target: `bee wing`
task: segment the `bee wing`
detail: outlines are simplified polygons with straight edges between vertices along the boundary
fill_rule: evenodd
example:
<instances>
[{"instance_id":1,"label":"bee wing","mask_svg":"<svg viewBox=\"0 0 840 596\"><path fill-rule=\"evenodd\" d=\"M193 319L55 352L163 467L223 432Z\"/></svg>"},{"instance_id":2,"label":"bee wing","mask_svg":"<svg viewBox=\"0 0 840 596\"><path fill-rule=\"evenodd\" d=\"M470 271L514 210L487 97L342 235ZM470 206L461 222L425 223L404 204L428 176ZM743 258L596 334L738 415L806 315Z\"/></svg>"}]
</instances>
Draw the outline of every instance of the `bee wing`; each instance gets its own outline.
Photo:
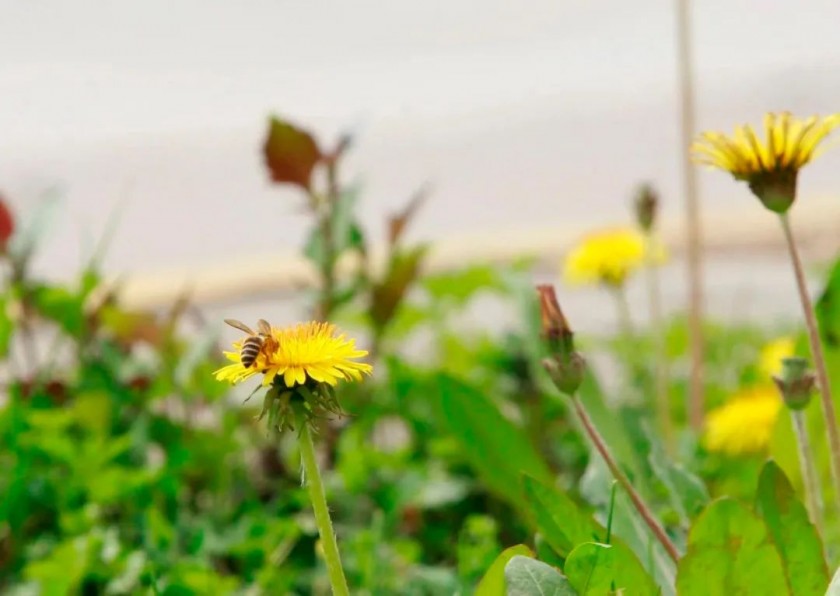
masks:
<instances>
[{"instance_id":1,"label":"bee wing","mask_svg":"<svg viewBox=\"0 0 840 596\"><path fill-rule=\"evenodd\" d=\"M269 323L263 319L259 319L257 323L257 328L259 333L266 336L271 335L271 327Z\"/></svg>"},{"instance_id":2,"label":"bee wing","mask_svg":"<svg viewBox=\"0 0 840 596\"><path fill-rule=\"evenodd\" d=\"M224 319L225 323L250 335L255 335L254 331L246 325L238 320L232 319Z\"/></svg>"}]
</instances>

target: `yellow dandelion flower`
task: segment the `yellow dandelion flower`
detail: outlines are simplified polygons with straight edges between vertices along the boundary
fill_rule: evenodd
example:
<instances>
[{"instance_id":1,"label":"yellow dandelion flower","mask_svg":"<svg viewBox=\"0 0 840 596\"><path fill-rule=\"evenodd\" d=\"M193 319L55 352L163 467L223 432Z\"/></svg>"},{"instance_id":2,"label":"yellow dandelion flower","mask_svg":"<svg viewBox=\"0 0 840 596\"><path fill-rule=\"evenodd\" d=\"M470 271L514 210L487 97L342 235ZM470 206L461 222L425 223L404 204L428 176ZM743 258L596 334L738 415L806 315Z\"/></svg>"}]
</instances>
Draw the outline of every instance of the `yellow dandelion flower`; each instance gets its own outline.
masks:
<instances>
[{"instance_id":1,"label":"yellow dandelion flower","mask_svg":"<svg viewBox=\"0 0 840 596\"><path fill-rule=\"evenodd\" d=\"M647 257L645 239L638 231L628 228L614 228L596 232L587 236L568 253L564 267L564 276L569 283L576 285L600 283L615 287L623 285L627 277L643 266ZM653 256L655 262L661 264L667 259L664 247L659 246Z\"/></svg>"},{"instance_id":2,"label":"yellow dandelion flower","mask_svg":"<svg viewBox=\"0 0 840 596\"><path fill-rule=\"evenodd\" d=\"M762 347L759 357L759 367L762 374L767 377L775 376L780 374L782 369L781 360L795 355L795 340L791 337L780 337L769 342Z\"/></svg>"},{"instance_id":3,"label":"yellow dandelion flower","mask_svg":"<svg viewBox=\"0 0 840 596\"><path fill-rule=\"evenodd\" d=\"M782 403L777 391L772 385L768 385L746 389L734 395L729 402L708 413L704 438L704 444L709 451L723 453L732 456L763 453L767 449Z\"/></svg>"},{"instance_id":4,"label":"yellow dandelion flower","mask_svg":"<svg viewBox=\"0 0 840 596\"><path fill-rule=\"evenodd\" d=\"M287 328L271 327L271 333L266 339L253 365L245 369L241 362L241 351L244 340L233 343L233 351L225 352L225 356L234 363L214 371L216 379L234 384L257 374L263 374L262 384L267 387L280 375L286 387L290 388L306 383L308 379L333 386L340 380L361 380L363 374L371 374L372 365L354 360L366 356L369 352L355 348L355 341L337 333L336 327L330 323L310 322Z\"/></svg>"},{"instance_id":5,"label":"yellow dandelion flower","mask_svg":"<svg viewBox=\"0 0 840 596\"><path fill-rule=\"evenodd\" d=\"M840 123L840 113L821 118L813 116L805 120L797 119L787 112L779 114L769 113L765 115L764 122L766 141L762 142L750 125L737 126L732 137L718 132L704 132L692 146L695 161L729 172L737 179L746 181L751 189L768 208L779 213L786 212L795 199L796 181L798 170L820 154L819 145Z\"/></svg>"}]
</instances>

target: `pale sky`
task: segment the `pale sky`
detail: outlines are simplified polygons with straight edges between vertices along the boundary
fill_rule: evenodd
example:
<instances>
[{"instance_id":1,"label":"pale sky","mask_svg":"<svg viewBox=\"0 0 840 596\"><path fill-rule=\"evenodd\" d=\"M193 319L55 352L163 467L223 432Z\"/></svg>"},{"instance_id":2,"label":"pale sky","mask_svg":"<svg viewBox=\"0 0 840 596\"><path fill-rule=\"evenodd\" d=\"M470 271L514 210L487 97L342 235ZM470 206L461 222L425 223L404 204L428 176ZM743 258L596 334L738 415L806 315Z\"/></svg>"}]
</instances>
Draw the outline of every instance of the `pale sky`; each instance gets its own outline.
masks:
<instances>
[{"instance_id":1,"label":"pale sky","mask_svg":"<svg viewBox=\"0 0 840 596\"><path fill-rule=\"evenodd\" d=\"M671 200L665 210L675 215L680 211L672 0L540 0L524 3L495 0L400 2L376 0L346 2L162 0L127 2L64 0L0 0L0 188L19 211L27 212L47 188L58 187L63 198L63 216L39 263L45 271L62 275L78 266L86 243L99 234L117 204L124 206L121 226L111 248L109 267L116 271L148 271L163 267L195 266L230 257L293 247L300 242L304 222L292 209L296 197L268 185L258 152L268 114L279 112L329 138L344 127L357 131L357 148L349 169L365 181L364 214L377 223L427 179L437 191L418 223L415 235L430 238L546 224L552 221L610 222L625 218L627 197L639 180L652 180ZM790 108L805 114L840 110L840 1L697 0L694 12L700 125L727 129L743 121L759 122L764 111ZM806 191L823 194L837 188L840 157L816 164L802 184ZM722 175L703 174L705 205L714 205L739 193Z\"/></svg>"}]
</instances>

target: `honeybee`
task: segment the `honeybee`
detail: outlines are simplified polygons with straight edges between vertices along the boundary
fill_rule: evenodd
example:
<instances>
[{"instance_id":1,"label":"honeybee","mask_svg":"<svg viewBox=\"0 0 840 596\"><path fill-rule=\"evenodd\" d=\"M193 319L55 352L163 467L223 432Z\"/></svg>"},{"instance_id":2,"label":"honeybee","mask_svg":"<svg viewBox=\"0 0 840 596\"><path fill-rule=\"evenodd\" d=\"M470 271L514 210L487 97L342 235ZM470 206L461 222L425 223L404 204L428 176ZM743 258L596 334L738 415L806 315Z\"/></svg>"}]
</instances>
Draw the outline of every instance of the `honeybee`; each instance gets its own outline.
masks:
<instances>
[{"instance_id":1,"label":"honeybee","mask_svg":"<svg viewBox=\"0 0 840 596\"><path fill-rule=\"evenodd\" d=\"M258 319L256 332L240 321L233 319L225 319L225 323L248 334L248 337L243 341L240 352L240 357L241 363L246 369L252 367L260 353L266 346L270 349L274 349L276 341L271 334L271 327L269 323L262 319Z\"/></svg>"}]
</instances>

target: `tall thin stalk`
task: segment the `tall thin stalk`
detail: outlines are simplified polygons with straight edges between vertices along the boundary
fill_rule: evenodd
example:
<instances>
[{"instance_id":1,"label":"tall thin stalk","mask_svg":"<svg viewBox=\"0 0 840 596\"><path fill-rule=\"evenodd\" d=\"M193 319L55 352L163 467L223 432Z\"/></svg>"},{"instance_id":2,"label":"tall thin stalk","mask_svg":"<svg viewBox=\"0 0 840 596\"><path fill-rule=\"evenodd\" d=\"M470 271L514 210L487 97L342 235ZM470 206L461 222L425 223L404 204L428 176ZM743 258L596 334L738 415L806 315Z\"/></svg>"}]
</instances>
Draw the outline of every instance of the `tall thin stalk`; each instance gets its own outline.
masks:
<instances>
[{"instance_id":1,"label":"tall thin stalk","mask_svg":"<svg viewBox=\"0 0 840 596\"><path fill-rule=\"evenodd\" d=\"M807 333L815 368L828 439L837 511L840 512L840 434L838 428L836 415L826 364L813 307L807 286L804 271L787 214L780 214L780 220L790 256L800 300L803 308Z\"/></svg>"},{"instance_id":2,"label":"tall thin stalk","mask_svg":"<svg viewBox=\"0 0 840 596\"><path fill-rule=\"evenodd\" d=\"M823 518L823 505L820 482L813 461L813 454L808 433L803 410L790 410L792 425L796 436L800 466L804 484L809 515L812 523L818 528L822 528Z\"/></svg>"},{"instance_id":3,"label":"tall thin stalk","mask_svg":"<svg viewBox=\"0 0 840 596\"><path fill-rule=\"evenodd\" d=\"M613 457L603 439L592 422L585 408L577 396L572 396L572 401L576 413L587 434L610 470L613 476L627 493L637 511L656 538L662 545L672 560L676 563L680 557L678 550L650 509L635 489L628 478L620 468Z\"/></svg>"},{"instance_id":4,"label":"tall thin stalk","mask_svg":"<svg viewBox=\"0 0 840 596\"><path fill-rule=\"evenodd\" d=\"M704 409L704 336L702 324L704 303L702 248L702 233L696 173L691 161L689 146L695 134L695 115L693 69L691 49L690 0L676 0L677 26L677 46L680 101L681 155L686 208L687 262L688 266L689 304L688 315L691 361L688 403L687 407L690 424L696 432L703 427Z\"/></svg>"},{"instance_id":5,"label":"tall thin stalk","mask_svg":"<svg viewBox=\"0 0 840 596\"><path fill-rule=\"evenodd\" d=\"M303 416L298 416L299 436L299 444L304 474L304 479L313 507L316 523L323 548L325 560L332 589L334 596L349 596L349 591L343 569L326 499L322 480L308 423Z\"/></svg>"},{"instance_id":6,"label":"tall thin stalk","mask_svg":"<svg viewBox=\"0 0 840 596\"><path fill-rule=\"evenodd\" d=\"M655 405L660 430L667 448L671 449L673 441L673 427L671 419L669 393L669 368L664 331L658 268L655 261L656 244L653 230L645 232L646 251L646 267L649 305L650 313L650 328L654 343L655 379Z\"/></svg>"}]
</instances>

